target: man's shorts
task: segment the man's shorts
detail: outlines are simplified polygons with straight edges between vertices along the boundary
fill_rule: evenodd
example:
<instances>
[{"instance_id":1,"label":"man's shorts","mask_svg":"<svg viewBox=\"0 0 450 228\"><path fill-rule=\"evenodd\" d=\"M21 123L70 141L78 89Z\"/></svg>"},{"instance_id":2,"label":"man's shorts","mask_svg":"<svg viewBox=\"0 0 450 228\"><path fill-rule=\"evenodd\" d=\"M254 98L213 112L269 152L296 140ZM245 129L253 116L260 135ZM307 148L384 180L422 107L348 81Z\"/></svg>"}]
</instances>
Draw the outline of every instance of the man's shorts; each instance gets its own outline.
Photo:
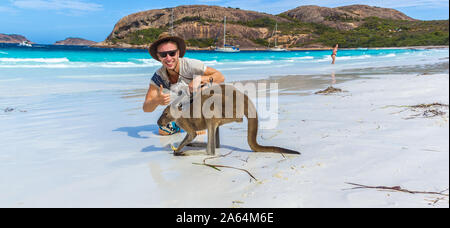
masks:
<instances>
[{"instance_id":1,"label":"man's shorts","mask_svg":"<svg viewBox=\"0 0 450 228\"><path fill-rule=\"evenodd\" d=\"M171 122L165 126L159 126L160 129L159 132L160 135L172 135L181 131L180 127L176 125L176 123L175 122Z\"/></svg>"}]
</instances>

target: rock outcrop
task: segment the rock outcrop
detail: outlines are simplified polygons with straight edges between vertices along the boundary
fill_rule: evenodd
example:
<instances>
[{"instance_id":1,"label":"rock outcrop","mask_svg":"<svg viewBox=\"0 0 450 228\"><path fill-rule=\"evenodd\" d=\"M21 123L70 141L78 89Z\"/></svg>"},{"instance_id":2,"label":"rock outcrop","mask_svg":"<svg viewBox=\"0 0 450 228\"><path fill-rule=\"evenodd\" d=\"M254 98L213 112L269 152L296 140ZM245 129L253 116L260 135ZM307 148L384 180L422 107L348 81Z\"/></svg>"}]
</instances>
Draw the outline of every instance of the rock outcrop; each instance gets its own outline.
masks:
<instances>
[{"instance_id":1,"label":"rock outcrop","mask_svg":"<svg viewBox=\"0 0 450 228\"><path fill-rule=\"evenodd\" d=\"M24 42L33 43L30 41L25 37L21 35L13 34L1 34L0 32L0 43L20 43Z\"/></svg>"},{"instance_id":2,"label":"rock outcrop","mask_svg":"<svg viewBox=\"0 0 450 228\"><path fill-rule=\"evenodd\" d=\"M90 46L96 44L96 42L80 38L75 38L69 37L64 40L55 42L54 45L66 45L83 46Z\"/></svg>"},{"instance_id":3,"label":"rock outcrop","mask_svg":"<svg viewBox=\"0 0 450 228\"><path fill-rule=\"evenodd\" d=\"M288 19L264 13L216 6L198 5L189 5L170 8L145 11L129 15L121 19L115 26L113 30L106 40L94 46L104 46L137 47L144 48L149 45L131 45L121 41L131 33L141 30L153 28L169 28L171 24L171 16L173 11L174 33L186 39L217 39L217 45L223 45L223 21L225 16L227 21L227 43L231 44L238 45L242 48L251 48L261 46L254 43L251 39L264 39L268 37L272 31L270 31L266 28L261 28L249 27L241 24L246 22L264 18L268 18L278 22L289 22Z\"/></svg>"},{"instance_id":4,"label":"rock outcrop","mask_svg":"<svg viewBox=\"0 0 450 228\"><path fill-rule=\"evenodd\" d=\"M111 40L115 38L122 38L127 34L139 30L151 28L158 28L170 25L171 21L172 9L173 11L173 22L178 25L194 21L199 19L206 25L217 27L210 32L208 37L217 35L218 31L223 30L223 25L220 23L212 23L215 22L222 22L226 15L228 22L244 22L254 20L260 18L267 17L277 21L282 21L287 22L289 20L269 14L224 7L201 5L178 6L180 7L144 11L129 15L121 19L115 26L112 32L108 37L107 40ZM205 34L205 30L203 26L203 33L199 33L195 29L195 35L191 33L191 37L204 38L204 36L200 36L200 34ZM180 30L186 30L186 25L185 27ZM191 25L195 27L199 25Z\"/></svg>"},{"instance_id":5,"label":"rock outcrop","mask_svg":"<svg viewBox=\"0 0 450 228\"><path fill-rule=\"evenodd\" d=\"M372 17L376 17L384 19L404 20L411 21L416 20L398 11L393 9L376 7L364 5L351 5L341 7L333 8L314 6L301 6L283 13L289 17L296 19L302 22L315 23L321 24L341 30L348 30L356 28L362 24L364 18Z\"/></svg>"}]
</instances>

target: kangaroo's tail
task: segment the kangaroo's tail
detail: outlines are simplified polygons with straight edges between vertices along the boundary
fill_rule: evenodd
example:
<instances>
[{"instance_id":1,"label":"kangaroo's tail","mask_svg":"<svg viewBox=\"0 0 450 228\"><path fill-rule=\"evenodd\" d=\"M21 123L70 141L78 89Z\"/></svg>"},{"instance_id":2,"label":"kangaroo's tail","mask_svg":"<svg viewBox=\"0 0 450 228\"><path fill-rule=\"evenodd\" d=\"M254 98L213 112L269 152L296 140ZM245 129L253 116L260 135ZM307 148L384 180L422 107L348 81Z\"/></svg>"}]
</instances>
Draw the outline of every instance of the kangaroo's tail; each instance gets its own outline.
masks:
<instances>
[{"instance_id":1,"label":"kangaroo's tail","mask_svg":"<svg viewBox=\"0 0 450 228\"><path fill-rule=\"evenodd\" d=\"M250 147L253 151L258 152L273 152L277 153L296 154L300 154L299 152L279 147L271 146L265 146L259 145L257 141L258 123L258 118L255 106L252 101L247 97L249 96L244 95L244 108L245 106L244 115L247 117L248 121L248 131L247 140Z\"/></svg>"}]
</instances>

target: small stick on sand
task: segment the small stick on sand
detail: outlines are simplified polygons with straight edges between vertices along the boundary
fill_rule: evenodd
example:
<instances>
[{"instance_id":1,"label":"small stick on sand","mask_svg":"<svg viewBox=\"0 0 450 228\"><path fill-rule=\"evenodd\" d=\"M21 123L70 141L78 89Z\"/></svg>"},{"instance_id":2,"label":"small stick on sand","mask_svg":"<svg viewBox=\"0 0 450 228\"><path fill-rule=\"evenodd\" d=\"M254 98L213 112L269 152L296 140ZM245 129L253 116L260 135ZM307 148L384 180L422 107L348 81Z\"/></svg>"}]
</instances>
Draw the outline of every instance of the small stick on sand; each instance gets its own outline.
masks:
<instances>
[{"instance_id":1,"label":"small stick on sand","mask_svg":"<svg viewBox=\"0 0 450 228\"><path fill-rule=\"evenodd\" d=\"M440 192L419 191L413 191L401 188L400 186L386 187L388 186L370 186L352 183L346 182L346 184L357 186L350 189L359 189L363 188L370 189L375 189L390 190L395 191L404 192L412 194L425 194L440 195L448 197L450 195L442 193L449 190L447 189Z\"/></svg>"},{"instance_id":2,"label":"small stick on sand","mask_svg":"<svg viewBox=\"0 0 450 228\"><path fill-rule=\"evenodd\" d=\"M232 152L229 153L224 155L222 155L213 157L205 158L203 161L203 163L194 163L192 164L198 165L202 165L210 167L215 169L219 171L221 171L221 170L217 168L229 168L238 170L246 172L248 175L256 181L259 181L247 170L243 169L229 166L223 165L210 164L206 163L206 160L213 159L221 157L225 157L231 154Z\"/></svg>"}]
</instances>

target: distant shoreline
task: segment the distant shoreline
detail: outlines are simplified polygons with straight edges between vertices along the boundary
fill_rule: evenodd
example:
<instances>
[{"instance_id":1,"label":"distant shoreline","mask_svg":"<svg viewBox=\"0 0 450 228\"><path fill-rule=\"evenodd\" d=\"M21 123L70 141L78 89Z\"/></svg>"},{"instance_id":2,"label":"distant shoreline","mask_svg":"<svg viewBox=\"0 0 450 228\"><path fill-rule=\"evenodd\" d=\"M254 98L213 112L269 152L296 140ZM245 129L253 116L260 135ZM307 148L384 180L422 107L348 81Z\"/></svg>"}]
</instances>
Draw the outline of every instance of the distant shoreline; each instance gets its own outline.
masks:
<instances>
[{"instance_id":1,"label":"distant shoreline","mask_svg":"<svg viewBox=\"0 0 450 228\"><path fill-rule=\"evenodd\" d=\"M375 47L367 48L363 47L359 48L338 48L341 50L358 50L365 49L369 50L388 49L438 49L449 48L449 46L408 46L404 47ZM330 47L326 47L328 48L289 48L288 51L301 51L306 50L304 51L311 50L331 50L334 48ZM268 49L240 49L243 50L247 51L251 51L270 50Z\"/></svg>"},{"instance_id":2,"label":"distant shoreline","mask_svg":"<svg viewBox=\"0 0 450 228\"><path fill-rule=\"evenodd\" d=\"M391 49L442 49L449 48L449 45L433 45L429 46L411 46L389 47L371 47L365 48L367 47L351 48L339 48L339 50L368 50ZM63 45L47 44L43 44L31 43L34 45L47 45L52 46L50 45L59 46L78 46L82 47L83 46L88 47L99 48L110 49L108 48L121 49L126 49L145 50L149 48L145 46L136 47L132 47L116 45ZM287 51L315 51L332 50L332 47L324 47L320 48L288 48ZM240 48L241 51L269 51L269 48ZM199 48L187 47L187 51L214 51L214 49L208 48ZM1 44L19 44L17 43L0 43Z\"/></svg>"},{"instance_id":3,"label":"distant shoreline","mask_svg":"<svg viewBox=\"0 0 450 228\"><path fill-rule=\"evenodd\" d=\"M449 45L433 45L429 46L413 46L391 47L371 47L367 48L363 47L357 48L339 48L339 50L356 50L365 49L369 50L388 49L438 49L449 48ZM331 47L325 47L321 48L289 48L286 50L291 51L313 51L330 50L334 49ZM116 46L112 45L102 46L93 45L89 47L105 48L128 49L140 49L144 50L149 48L147 47L130 47ZM269 51L269 49L267 48L240 48L241 51ZM214 49L208 48L199 48L187 47L188 52L189 51L214 51Z\"/></svg>"}]
</instances>

